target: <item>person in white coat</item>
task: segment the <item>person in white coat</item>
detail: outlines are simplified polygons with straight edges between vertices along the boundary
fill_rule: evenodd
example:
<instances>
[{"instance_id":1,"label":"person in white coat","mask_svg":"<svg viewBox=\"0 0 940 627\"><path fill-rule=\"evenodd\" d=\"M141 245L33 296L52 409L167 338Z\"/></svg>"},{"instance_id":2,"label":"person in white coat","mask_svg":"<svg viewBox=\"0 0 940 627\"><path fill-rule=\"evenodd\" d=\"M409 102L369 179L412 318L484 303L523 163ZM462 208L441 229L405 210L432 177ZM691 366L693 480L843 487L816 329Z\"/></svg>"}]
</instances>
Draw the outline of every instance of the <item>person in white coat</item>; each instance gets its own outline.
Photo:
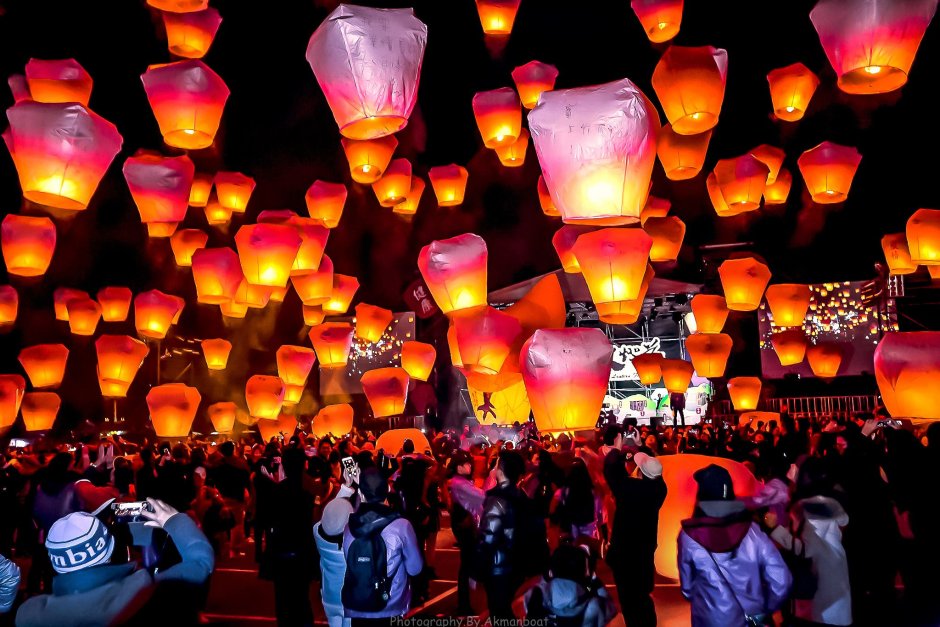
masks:
<instances>
[{"instance_id":1,"label":"person in white coat","mask_svg":"<svg viewBox=\"0 0 940 627\"><path fill-rule=\"evenodd\" d=\"M351 620L344 617L344 608L342 602L342 590L345 578L346 566L346 559L342 549L344 532L347 526L349 517L354 508L348 497L354 493L345 486L340 489L339 495L325 506L321 520L313 526L314 537L320 558L321 578L321 598L329 627L350 627Z\"/></svg>"}]
</instances>

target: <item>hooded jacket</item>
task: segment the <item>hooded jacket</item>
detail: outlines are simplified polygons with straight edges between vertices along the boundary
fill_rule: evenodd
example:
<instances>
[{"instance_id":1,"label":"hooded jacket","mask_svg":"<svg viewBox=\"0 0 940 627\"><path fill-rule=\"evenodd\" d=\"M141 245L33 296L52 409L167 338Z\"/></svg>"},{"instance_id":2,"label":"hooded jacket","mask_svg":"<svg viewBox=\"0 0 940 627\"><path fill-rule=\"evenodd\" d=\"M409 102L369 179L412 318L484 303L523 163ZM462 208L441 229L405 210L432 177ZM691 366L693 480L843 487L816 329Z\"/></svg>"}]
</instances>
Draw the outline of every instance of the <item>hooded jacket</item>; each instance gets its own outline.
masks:
<instances>
[{"instance_id":1,"label":"hooded jacket","mask_svg":"<svg viewBox=\"0 0 940 627\"><path fill-rule=\"evenodd\" d=\"M344 618L344 608L342 602L342 590L345 578L346 568L346 561L343 549L343 534L332 536L327 535L322 528L322 522L317 522L312 529L319 554L322 579L321 597L329 627L350 627L350 618Z\"/></svg>"},{"instance_id":2,"label":"hooded jacket","mask_svg":"<svg viewBox=\"0 0 940 627\"><path fill-rule=\"evenodd\" d=\"M349 523L343 537L343 552L346 557L354 540L384 526L380 533L386 547L388 577L392 579L388 603L382 611L372 613L356 611L349 608L343 608L346 618L386 618L404 615L408 611L411 600L411 592L408 578L416 576L423 570L423 559L413 527L409 521L394 514L391 508L383 504L368 503L361 505L359 509L350 516Z\"/></svg>"},{"instance_id":3,"label":"hooded jacket","mask_svg":"<svg viewBox=\"0 0 940 627\"><path fill-rule=\"evenodd\" d=\"M18 593L21 576L19 567L13 562L5 557L0 556L0 615L10 610L14 603Z\"/></svg>"},{"instance_id":4,"label":"hooded jacket","mask_svg":"<svg viewBox=\"0 0 940 627\"><path fill-rule=\"evenodd\" d=\"M720 518L697 516L683 521L678 541L678 562L682 594L691 602L692 627L740 627L746 624L745 616L769 615L777 610L787 598L792 580L789 570L776 547L751 519L742 502L736 511Z\"/></svg>"},{"instance_id":5,"label":"hooded jacket","mask_svg":"<svg viewBox=\"0 0 940 627\"><path fill-rule=\"evenodd\" d=\"M616 607L603 586L600 586L596 593L592 594L582 585L570 579L555 578L547 580L542 579L539 584L528 591L525 596L526 617L539 618L549 615L554 616L558 625L589 627L605 627L617 613Z\"/></svg>"}]
</instances>

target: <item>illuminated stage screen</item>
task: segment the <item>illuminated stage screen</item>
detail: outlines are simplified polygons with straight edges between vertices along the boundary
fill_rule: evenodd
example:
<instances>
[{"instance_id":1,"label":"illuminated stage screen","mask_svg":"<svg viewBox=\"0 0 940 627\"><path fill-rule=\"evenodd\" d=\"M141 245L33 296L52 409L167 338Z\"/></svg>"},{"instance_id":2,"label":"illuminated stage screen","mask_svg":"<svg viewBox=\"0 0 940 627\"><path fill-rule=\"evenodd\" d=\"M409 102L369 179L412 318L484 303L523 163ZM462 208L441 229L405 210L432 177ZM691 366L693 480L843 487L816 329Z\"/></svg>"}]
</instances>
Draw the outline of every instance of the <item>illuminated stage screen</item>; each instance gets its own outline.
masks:
<instances>
[{"instance_id":1,"label":"illuminated stage screen","mask_svg":"<svg viewBox=\"0 0 940 627\"><path fill-rule=\"evenodd\" d=\"M342 396L362 393L360 379L363 373L378 368L400 366L401 343L415 338L415 315L411 312L395 313L392 322L377 343L371 343L355 338L346 367L333 369L320 369L320 394L324 396ZM354 318L341 319L352 323Z\"/></svg>"},{"instance_id":2,"label":"illuminated stage screen","mask_svg":"<svg viewBox=\"0 0 940 627\"><path fill-rule=\"evenodd\" d=\"M803 328L809 344L821 342L835 342L842 346L843 358L838 375L857 375L873 371L873 354L882 333L897 328L897 318L893 300L888 299L880 311L878 301L867 304L863 303L861 296L863 282L843 282L811 285L812 297ZM796 374L802 377L814 377L807 360L795 366L782 366L771 344L771 334L784 330L773 325L772 316L764 301L758 311L762 371L765 378L782 378L788 374Z\"/></svg>"}]
</instances>

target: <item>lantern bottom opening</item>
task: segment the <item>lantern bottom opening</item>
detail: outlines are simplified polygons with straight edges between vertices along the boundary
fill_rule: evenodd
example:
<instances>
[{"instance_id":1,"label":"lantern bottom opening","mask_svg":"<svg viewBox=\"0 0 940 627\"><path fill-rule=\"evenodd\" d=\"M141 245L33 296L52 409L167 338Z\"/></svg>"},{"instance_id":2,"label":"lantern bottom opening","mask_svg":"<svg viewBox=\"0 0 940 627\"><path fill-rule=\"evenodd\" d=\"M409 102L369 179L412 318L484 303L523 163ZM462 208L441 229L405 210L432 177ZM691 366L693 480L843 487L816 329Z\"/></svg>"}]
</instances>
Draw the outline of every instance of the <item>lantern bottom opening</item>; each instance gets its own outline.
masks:
<instances>
[{"instance_id":1,"label":"lantern bottom opening","mask_svg":"<svg viewBox=\"0 0 940 627\"><path fill-rule=\"evenodd\" d=\"M715 127L718 122L718 116L710 112L702 111L696 111L688 114L672 122L672 128L674 132L680 135L696 135L707 131Z\"/></svg>"},{"instance_id":2,"label":"lantern bottom opening","mask_svg":"<svg viewBox=\"0 0 940 627\"><path fill-rule=\"evenodd\" d=\"M506 134L504 135L497 135L491 136L485 139L484 144L486 148L494 149L500 147L508 146L513 144L517 141L518 137L510 134Z\"/></svg>"},{"instance_id":3,"label":"lantern bottom opening","mask_svg":"<svg viewBox=\"0 0 940 627\"><path fill-rule=\"evenodd\" d=\"M35 277L42 276L48 268L48 264L41 267L33 265L24 265L8 266L7 269L8 274L23 277Z\"/></svg>"},{"instance_id":4,"label":"lantern bottom opening","mask_svg":"<svg viewBox=\"0 0 940 627\"><path fill-rule=\"evenodd\" d=\"M51 192L33 189L34 190L24 190L23 194L26 199L32 202L45 206L62 209L79 211L87 208L87 204L64 195Z\"/></svg>"},{"instance_id":5,"label":"lantern bottom opening","mask_svg":"<svg viewBox=\"0 0 940 627\"><path fill-rule=\"evenodd\" d=\"M340 128L340 132L344 137L355 140L365 140L376 139L390 135L403 129L408 124L408 118L401 116L369 116L354 121Z\"/></svg>"},{"instance_id":6,"label":"lantern bottom opening","mask_svg":"<svg viewBox=\"0 0 940 627\"><path fill-rule=\"evenodd\" d=\"M811 193L812 200L818 204L834 204L844 202L847 198L847 193L836 190L824 190L824 191L812 194Z\"/></svg>"},{"instance_id":7,"label":"lantern bottom opening","mask_svg":"<svg viewBox=\"0 0 940 627\"><path fill-rule=\"evenodd\" d=\"M783 121L792 122L798 121L802 119L806 111L795 107L789 106L780 109L776 109L774 113L777 118Z\"/></svg>"},{"instance_id":8,"label":"lantern bottom opening","mask_svg":"<svg viewBox=\"0 0 940 627\"><path fill-rule=\"evenodd\" d=\"M174 55L185 58L196 59L202 58L208 52L205 46L196 46L188 45L184 43L169 45L168 48L169 52Z\"/></svg>"},{"instance_id":9,"label":"lantern bottom opening","mask_svg":"<svg viewBox=\"0 0 940 627\"><path fill-rule=\"evenodd\" d=\"M678 34L680 27L680 23L664 22L659 22L647 29L647 35L650 41L654 43L664 43L671 40Z\"/></svg>"},{"instance_id":10,"label":"lantern bottom opening","mask_svg":"<svg viewBox=\"0 0 940 627\"><path fill-rule=\"evenodd\" d=\"M151 222L146 224L149 237L158 238L164 238L172 236L176 232L179 222Z\"/></svg>"},{"instance_id":11,"label":"lantern bottom opening","mask_svg":"<svg viewBox=\"0 0 940 627\"><path fill-rule=\"evenodd\" d=\"M199 130L187 128L188 129L179 129L167 132L163 135L165 143L170 146L185 149L202 149L210 147L214 140L214 134L209 134Z\"/></svg>"},{"instance_id":12,"label":"lantern bottom opening","mask_svg":"<svg viewBox=\"0 0 940 627\"><path fill-rule=\"evenodd\" d=\"M666 175L669 180L687 180L693 178L699 174L702 168L695 166L678 166L667 171Z\"/></svg>"},{"instance_id":13,"label":"lantern bottom opening","mask_svg":"<svg viewBox=\"0 0 940 627\"><path fill-rule=\"evenodd\" d=\"M381 179L381 178L384 173L385 172L376 166L369 164L362 164L364 165L350 167L351 177L355 183L370 185Z\"/></svg>"},{"instance_id":14,"label":"lantern bottom opening","mask_svg":"<svg viewBox=\"0 0 940 627\"><path fill-rule=\"evenodd\" d=\"M908 78L907 73L900 69L885 65L869 65L850 70L838 78L838 86L843 92L851 94L875 94L884 93L896 90L906 84Z\"/></svg>"},{"instance_id":15,"label":"lantern bottom opening","mask_svg":"<svg viewBox=\"0 0 940 627\"><path fill-rule=\"evenodd\" d=\"M390 195L382 199L379 204L384 207L394 207L406 201L407 197L406 196ZM446 206L445 204L440 206Z\"/></svg>"},{"instance_id":16,"label":"lantern bottom opening","mask_svg":"<svg viewBox=\"0 0 940 627\"><path fill-rule=\"evenodd\" d=\"M566 216L562 215L562 221L566 224L573 224L589 226L626 226L639 223L639 216L623 215L599 216Z\"/></svg>"},{"instance_id":17,"label":"lantern bottom opening","mask_svg":"<svg viewBox=\"0 0 940 627\"><path fill-rule=\"evenodd\" d=\"M728 310L735 311L755 311L758 307L760 303L744 302L737 302L727 301L726 306Z\"/></svg>"}]
</instances>

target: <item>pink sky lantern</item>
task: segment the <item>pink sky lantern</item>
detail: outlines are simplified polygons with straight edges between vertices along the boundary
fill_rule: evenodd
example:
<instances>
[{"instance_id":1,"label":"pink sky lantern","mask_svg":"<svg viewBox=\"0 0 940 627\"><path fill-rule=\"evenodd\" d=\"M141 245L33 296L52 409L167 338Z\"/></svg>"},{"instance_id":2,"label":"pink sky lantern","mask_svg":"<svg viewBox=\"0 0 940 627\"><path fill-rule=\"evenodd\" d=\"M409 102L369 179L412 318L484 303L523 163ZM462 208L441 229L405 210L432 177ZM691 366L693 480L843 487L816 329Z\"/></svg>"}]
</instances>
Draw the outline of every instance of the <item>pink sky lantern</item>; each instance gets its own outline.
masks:
<instances>
[{"instance_id":1,"label":"pink sky lantern","mask_svg":"<svg viewBox=\"0 0 940 627\"><path fill-rule=\"evenodd\" d=\"M819 79L811 70L801 63L795 63L790 65L772 70L767 76L775 116L783 121L792 122L802 119L819 84Z\"/></svg>"},{"instance_id":2,"label":"pink sky lantern","mask_svg":"<svg viewBox=\"0 0 940 627\"><path fill-rule=\"evenodd\" d=\"M58 287L53 293L53 302L54 312L56 320L65 321L69 321L68 311L67 307L69 302L73 300L86 299L90 297L89 293L82 290L66 287Z\"/></svg>"},{"instance_id":3,"label":"pink sky lantern","mask_svg":"<svg viewBox=\"0 0 940 627\"><path fill-rule=\"evenodd\" d=\"M830 63L838 77L838 88L849 94L876 94L896 90L906 83L919 45L937 9L938 0L820 0L810 13L810 18L819 35L820 41Z\"/></svg>"},{"instance_id":4,"label":"pink sky lantern","mask_svg":"<svg viewBox=\"0 0 940 627\"><path fill-rule=\"evenodd\" d=\"M542 95L538 104L528 115L529 127L543 175L553 202L566 222L585 222L597 224L629 224L637 221L646 202L657 149L656 135L661 125L655 107L631 81L624 79L596 86L547 92Z\"/></svg>"},{"instance_id":5,"label":"pink sky lantern","mask_svg":"<svg viewBox=\"0 0 940 627\"><path fill-rule=\"evenodd\" d=\"M336 228L340 221L348 193L344 183L332 183L318 180L313 183L307 191L305 197L308 213L311 218L319 220L327 228Z\"/></svg>"},{"instance_id":6,"label":"pink sky lantern","mask_svg":"<svg viewBox=\"0 0 940 627\"><path fill-rule=\"evenodd\" d=\"M395 133L405 127L416 102L421 69L427 38L427 26L414 16L413 9L383 9L341 4L324 20L312 35L307 48L306 57L333 113L341 134L352 139L371 139Z\"/></svg>"},{"instance_id":7,"label":"pink sky lantern","mask_svg":"<svg viewBox=\"0 0 940 627\"><path fill-rule=\"evenodd\" d=\"M191 427L202 398L197 388L180 383L170 383L152 387L146 397L148 407L152 424L158 438L184 438L188 436Z\"/></svg>"},{"instance_id":8,"label":"pink sky lantern","mask_svg":"<svg viewBox=\"0 0 940 627\"><path fill-rule=\"evenodd\" d=\"M205 304L222 304L232 300L243 278L239 256L229 248L199 248L192 254L192 270L198 302Z\"/></svg>"},{"instance_id":9,"label":"pink sky lantern","mask_svg":"<svg viewBox=\"0 0 940 627\"><path fill-rule=\"evenodd\" d=\"M524 383L539 431L547 432L571 431L583 429L591 429L595 426L607 389L610 376L613 348L605 334L597 328L538 329L521 349L520 362Z\"/></svg>"},{"instance_id":10,"label":"pink sky lantern","mask_svg":"<svg viewBox=\"0 0 940 627\"><path fill-rule=\"evenodd\" d=\"M32 59L25 65L25 75L31 97L34 101L46 103L71 103L76 102L87 107L91 95L93 84L92 78L84 68L74 59L49 60Z\"/></svg>"},{"instance_id":11,"label":"pink sky lantern","mask_svg":"<svg viewBox=\"0 0 940 627\"><path fill-rule=\"evenodd\" d=\"M827 141L805 152L798 158L797 163L813 201L820 204L840 203L846 200L853 180L862 157L856 148L837 144Z\"/></svg>"},{"instance_id":12,"label":"pink sky lantern","mask_svg":"<svg viewBox=\"0 0 940 627\"><path fill-rule=\"evenodd\" d=\"M505 87L492 90L477 92L472 98L472 109L485 147L494 148L511 144L515 142L521 131L521 113L519 97L511 87Z\"/></svg>"},{"instance_id":13,"label":"pink sky lantern","mask_svg":"<svg viewBox=\"0 0 940 627\"><path fill-rule=\"evenodd\" d=\"M56 225L47 217L23 216L11 213L6 216L0 225L0 246L7 271L11 275L31 277L44 275L50 264L55 250L56 240Z\"/></svg>"},{"instance_id":14,"label":"pink sky lantern","mask_svg":"<svg viewBox=\"0 0 940 627\"><path fill-rule=\"evenodd\" d=\"M709 46L687 47L673 45L663 54L652 75L652 85L674 131L679 134L690 135L704 132L716 126L722 105L727 77L728 57L726 50Z\"/></svg>"},{"instance_id":15,"label":"pink sky lantern","mask_svg":"<svg viewBox=\"0 0 940 627\"><path fill-rule=\"evenodd\" d=\"M0 325L7 325L15 323L18 312L18 294L15 288L10 285L0 285Z\"/></svg>"},{"instance_id":16,"label":"pink sky lantern","mask_svg":"<svg viewBox=\"0 0 940 627\"><path fill-rule=\"evenodd\" d=\"M298 216L293 216L288 221L289 225L294 227L301 240L301 244L290 272L291 275L315 270L319 267L330 232L321 222L312 218L306 218Z\"/></svg>"},{"instance_id":17,"label":"pink sky lantern","mask_svg":"<svg viewBox=\"0 0 940 627\"><path fill-rule=\"evenodd\" d=\"M250 284L269 287L285 287L302 241L295 228L289 225L267 224L243 225L234 238L244 276Z\"/></svg>"},{"instance_id":18,"label":"pink sky lantern","mask_svg":"<svg viewBox=\"0 0 940 627\"><path fill-rule=\"evenodd\" d=\"M360 380L363 390L373 412L374 417L379 418L400 415L404 413L407 400L410 377L402 368L393 367L374 369L363 373Z\"/></svg>"},{"instance_id":19,"label":"pink sky lantern","mask_svg":"<svg viewBox=\"0 0 940 627\"><path fill-rule=\"evenodd\" d=\"M0 374L0 435L4 435L9 428L13 425L18 415L25 392L26 382L22 376L14 374Z\"/></svg>"},{"instance_id":20,"label":"pink sky lantern","mask_svg":"<svg viewBox=\"0 0 940 627\"><path fill-rule=\"evenodd\" d=\"M654 43L664 43L674 38L680 30L683 8L683 0L632 0L631 7L639 20L650 41Z\"/></svg>"},{"instance_id":21,"label":"pink sky lantern","mask_svg":"<svg viewBox=\"0 0 940 627\"><path fill-rule=\"evenodd\" d=\"M936 401L936 391L940 385L940 332L932 331L915 332L897 332L884 334L875 351L874 364L876 380L885 406L892 417L901 418L940 420L940 406Z\"/></svg>"},{"instance_id":22,"label":"pink sky lantern","mask_svg":"<svg viewBox=\"0 0 940 627\"><path fill-rule=\"evenodd\" d=\"M354 329L350 323L323 323L312 326L308 334L318 359L321 368L340 368L346 366L353 341Z\"/></svg>"},{"instance_id":23,"label":"pink sky lantern","mask_svg":"<svg viewBox=\"0 0 940 627\"><path fill-rule=\"evenodd\" d=\"M120 151L123 139L114 125L78 103L43 103L23 100L6 111L10 126L3 136L17 170L22 191L26 199L40 204L67 210L82 210L87 208L93 194L116 154Z\"/></svg>"},{"instance_id":24,"label":"pink sky lantern","mask_svg":"<svg viewBox=\"0 0 940 627\"><path fill-rule=\"evenodd\" d=\"M487 306L470 312L465 312L455 316L453 320L457 345L464 368L483 374L498 374L512 350L513 344L522 331L520 321L511 315Z\"/></svg>"},{"instance_id":25,"label":"pink sky lantern","mask_svg":"<svg viewBox=\"0 0 940 627\"><path fill-rule=\"evenodd\" d=\"M183 308L185 301L173 295L164 293L155 289L137 295L134 299L135 326L139 334L146 338L159 340L165 337L170 327L174 324Z\"/></svg>"},{"instance_id":26,"label":"pink sky lantern","mask_svg":"<svg viewBox=\"0 0 940 627\"><path fill-rule=\"evenodd\" d=\"M158 154L141 151L126 160L123 168L123 172L129 189L141 216L141 220L144 224L157 223L178 223L185 220L195 168L189 156L165 157Z\"/></svg>"},{"instance_id":27,"label":"pink sky lantern","mask_svg":"<svg viewBox=\"0 0 940 627\"><path fill-rule=\"evenodd\" d=\"M523 105L527 110L535 107L541 94L546 91L552 91L559 72L555 66L534 60L521 66L516 67L511 74Z\"/></svg>"},{"instance_id":28,"label":"pink sky lantern","mask_svg":"<svg viewBox=\"0 0 940 627\"><path fill-rule=\"evenodd\" d=\"M162 14L167 36L167 41L169 52L177 56L187 58L201 58L207 53L212 44L222 20L221 16L216 9L210 7L200 11L181 13L166 12Z\"/></svg>"},{"instance_id":29,"label":"pink sky lantern","mask_svg":"<svg viewBox=\"0 0 940 627\"><path fill-rule=\"evenodd\" d=\"M291 273L291 283L300 299L305 306L321 305L330 300L333 289L334 266L329 256L323 254L317 269L305 272Z\"/></svg>"},{"instance_id":30,"label":"pink sky lantern","mask_svg":"<svg viewBox=\"0 0 940 627\"><path fill-rule=\"evenodd\" d=\"M436 303L443 313L450 314L459 311L487 305L487 249L485 241L478 235L467 233L448 239L434 241L421 249L418 259L418 268Z\"/></svg>"},{"instance_id":31,"label":"pink sky lantern","mask_svg":"<svg viewBox=\"0 0 940 627\"><path fill-rule=\"evenodd\" d=\"M731 159L723 159L718 161L713 172L722 198L728 209L736 215L742 213L754 210L759 208L769 174L769 169L766 164L753 155L747 154Z\"/></svg>"},{"instance_id":32,"label":"pink sky lantern","mask_svg":"<svg viewBox=\"0 0 940 627\"><path fill-rule=\"evenodd\" d=\"M230 92L222 78L200 60L188 60L165 64L151 65L141 77L147 96L165 142L170 146L186 149L202 149L212 145L220 124L225 104Z\"/></svg>"}]
</instances>

